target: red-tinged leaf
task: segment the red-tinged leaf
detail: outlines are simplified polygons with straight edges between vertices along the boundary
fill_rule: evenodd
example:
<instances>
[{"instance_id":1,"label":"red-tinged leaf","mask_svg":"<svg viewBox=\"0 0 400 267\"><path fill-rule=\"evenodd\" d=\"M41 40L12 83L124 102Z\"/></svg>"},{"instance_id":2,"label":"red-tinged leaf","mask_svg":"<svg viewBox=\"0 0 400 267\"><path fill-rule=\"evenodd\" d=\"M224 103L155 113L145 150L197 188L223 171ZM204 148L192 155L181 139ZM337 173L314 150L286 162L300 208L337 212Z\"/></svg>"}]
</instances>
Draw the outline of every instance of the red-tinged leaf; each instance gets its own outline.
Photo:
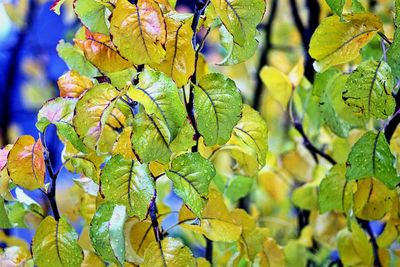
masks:
<instances>
[{"instance_id":1,"label":"red-tinged leaf","mask_svg":"<svg viewBox=\"0 0 400 267\"><path fill-rule=\"evenodd\" d=\"M10 145L9 145L1 149L0 150L0 171L3 170L7 163L7 159L10 149L11 151L12 146Z\"/></svg>"},{"instance_id":2,"label":"red-tinged leaf","mask_svg":"<svg viewBox=\"0 0 400 267\"><path fill-rule=\"evenodd\" d=\"M92 82L88 77L80 75L77 71L73 70L71 70L66 73L59 78L57 82L60 92L60 96L63 97L67 97L78 98L85 90L90 88L94 86Z\"/></svg>"},{"instance_id":3,"label":"red-tinged leaf","mask_svg":"<svg viewBox=\"0 0 400 267\"><path fill-rule=\"evenodd\" d=\"M75 44L83 51L86 58L94 65L100 69L106 72L115 72L123 70L133 66L117 52L115 47L111 41L109 36L99 33L91 33L87 28L85 34L87 39L83 40L74 40Z\"/></svg>"},{"instance_id":4,"label":"red-tinged leaf","mask_svg":"<svg viewBox=\"0 0 400 267\"><path fill-rule=\"evenodd\" d=\"M7 166L8 172L10 176L14 183L26 189L33 190L44 187L45 168L44 155L44 150L41 142L39 139L36 143L32 136L25 135L19 138L18 139L10 151L8 155L7 161Z\"/></svg>"},{"instance_id":5,"label":"red-tinged leaf","mask_svg":"<svg viewBox=\"0 0 400 267\"><path fill-rule=\"evenodd\" d=\"M51 10L57 14L58 15L60 15L60 9L62 5L65 1L66 0L55 0L51 6L50 9Z\"/></svg>"}]
</instances>

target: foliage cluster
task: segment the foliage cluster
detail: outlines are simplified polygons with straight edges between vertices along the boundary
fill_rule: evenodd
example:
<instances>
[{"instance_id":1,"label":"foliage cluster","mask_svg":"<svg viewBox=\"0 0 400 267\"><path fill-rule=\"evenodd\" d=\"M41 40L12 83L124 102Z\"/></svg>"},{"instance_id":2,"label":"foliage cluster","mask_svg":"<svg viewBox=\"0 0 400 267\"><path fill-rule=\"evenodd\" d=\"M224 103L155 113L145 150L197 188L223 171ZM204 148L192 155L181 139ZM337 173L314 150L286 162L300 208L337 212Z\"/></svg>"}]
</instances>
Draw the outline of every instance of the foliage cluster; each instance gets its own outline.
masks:
<instances>
[{"instance_id":1,"label":"foliage cluster","mask_svg":"<svg viewBox=\"0 0 400 267\"><path fill-rule=\"evenodd\" d=\"M400 131L396 130L400 117L400 98L398 94L400 75L400 0L383 2L382 6L394 11L394 23L370 12L364 2L328 0L324 1L308 0L323 9L320 22L304 26L295 1L291 1L295 20L306 54L284 71L272 65L267 53L271 46L270 32L279 1L272 0L266 13L265 0L196 0L194 13L175 12L176 0L78 0L72 1L55 0L52 9L58 14L62 5L70 5L82 24L71 43L61 40L57 47L58 54L71 69L58 79L59 97L47 101L39 111L37 120L38 138L25 135L0 150L0 228L29 227L36 229L31 247L19 239L2 234L1 240L7 245L0 257L0 262L14 266L208 266L390 266L397 264L399 227L398 167ZM240 80L233 81L245 64L257 65L257 86L252 98L240 91ZM46 130L54 126L63 145L62 166L54 167L46 141ZM58 195L57 180L64 169L79 176L64 195ZM201 53L207 41L214 42L224 56L217 65ZM50 205L49 211L30 197L26 191L42 191ZM259 53L259 31L266 28L268 36ZM371 220L384 227L380 233L371 227ZM283 61L295 61L290 53L284 53ZM332 251L338 251L338 259L333 258ZM179 210L170 210L180 201ZM205 253L199 253L199 247L205 247ZM312 57L314 71L309 68Z\"/></svg>"}]
</instances>

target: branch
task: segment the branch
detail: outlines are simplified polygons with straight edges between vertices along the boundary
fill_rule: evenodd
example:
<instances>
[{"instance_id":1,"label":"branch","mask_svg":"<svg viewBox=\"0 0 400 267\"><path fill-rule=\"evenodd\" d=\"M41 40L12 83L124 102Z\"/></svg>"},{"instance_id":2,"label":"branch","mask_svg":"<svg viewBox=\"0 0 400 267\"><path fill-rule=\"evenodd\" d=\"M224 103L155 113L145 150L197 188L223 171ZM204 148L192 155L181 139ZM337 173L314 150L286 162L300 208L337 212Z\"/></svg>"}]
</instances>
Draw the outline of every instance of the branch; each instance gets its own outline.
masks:
<instances>
[{"instance_id":1,"label":"branch","mask_svg":"<svg viewBox=\"0 0 400 267\"><path fill-rule=\"evenodd\" d=\"M60 215L57 204L56 199L56 182L58 175L58 174L53 171L52 163L51 162L50 155L46 142L45 138L46 128L45 130L42 136L41 135L41 139L44 149L44 157L46 169L46 173L49 175L50 179L50 187L49 191L45 193L45 194L48 199L53 212L53 216L57 222L60 218Z\"/></svg>"},{"instance_id":2,"label":"branch","mask_svg":"<svg viewBox=\"0 0 400 267\"><path fill-rule=\"evenodd\" d=\"M378 247L375 236L370 225L368 221L357 218L357 220L360 225L364 230L366 232L367 232L370 237L370 240L373 247L374 257L374 266L377 267L382 267L382 265L379 258L378 251Z\"/></svg>"},{"instance_id":3,"label":"branch","mask_svg":"<svg viewBox=\"0 0 400 267\"><path fill-rule=\"evenodd\" d=\"M271 7L270 15L268 19L267 23L264 28L265 30L266 37L264 46L261 52L260 59L260 61L257 69L256 76L257 77L255 91L253 101L253 106L257 111L259 108L260 104L262 95L263 87L263 83L261 78L259 74L263 66L267 65L269 62L268 57L268 53L269 51L272 47L271 41L272 31L272 26L276 13L278 2L278 0L273 0Z\"/></svg>"},{"instance_id":4,"label":"branch","mask_svg":"<svg viewBox=\"0 0 400 267\"><path fill-rule=\"evenodd\" d=\"M290 0L290 4L293 18L294 18L295 25L299 33L300 33L303 47L303 52L305 60L305 77L311 82L313 81L315 73L313 67L313 61L308 53L308 49L311 38L313 33L318 26L319 25L320 7L318 0L307 0L306 3L308 11L308 22L307 29L304 25L298 12L298 8L296 0Z\"/></svg>"},{"instance_id":5,"label":"branch","mask_svg":"<svg viewBox=\"0 0 400 267\"><path fill-rule=\"evenodd\" d=\"M399 91L395 97L396 106L395 111L392 117L387 124L384 129L384 131L385 137L388 143L390 143L390 141L397 127L400 122L400 93ZM400 85L400 80L399 80L397 85Z\"/></svg>"},{"instance_id":6,"label":"branch","mask_svg":"<svg viewBox=\"0 0 400 267\"><path fill-rule=\"evenodd\" d=\"M307 135L305 134L303 126L300 122L295 119L295 120L293 124L295 128L301 135L303 139L303 144L313 157L316 163L320 162L318 161L318 155L322 157L332 164L333 166L337 163L333 158L321 150L315 147L309 139Z\"/></svg>"},{"instance_id":7,"label":"branch","mask_svg":"<svg viewBox=\"0 0 400 267\"><path fill-rule=\"evenodd\" d=\"M198 139L200 138L200 134L197 128L197 126L194 111L194 96L193 87L197 82L196 75L197 77L197 64L198 54L202 46L201 44L198 50L197 47L197 29L200 17L204 12L206 8L210 2L210 0L196 0L193 20L191 26L193 32L192 45L196 52L196 58L194 68L194 72L191 78L190 90L189 95L189 99L187 103L185 95L185 106L191 123L194 129L195 133L193 137L196 143L192 148L192 152L198 152Z\"/></svg>"},{"instance_id":8,"label":"branch","mask_svg":"<svg viewBox=\"0 0 400 267\"><path fill-rule=\"evenodd\" d=\"M378 34L388 45L392 45L392 43L386 35L382 32L378 32Z\"/></svg>"},{"instance_id":9,"label":"branch","mask_svg":"<svg viewBox=\"0 0 400 267\"><path fill-rule=\"evenodd\" d=\"M157 193L155 189L154 191L154 195L150 203L149 212L149 213L151 220L152 226L156 240L158 244L163 261L165 267L167 267L166 265L165 256L162 247L161 241L161 239L162 241L164 236L162 231L160 230L157 215L157 210L156 201Z\"/></svg>"},{"instance_id":10,"label":"branch","mask_svg":"<svg viewBox=\"0 0 400 267\"><path fill-rule=\"evenodd\" d=\"M204 236L204 237L206 241L206 248L205 257L208 262L212 263L213 259L213 241Z\"/></svg>"}]
</instances>

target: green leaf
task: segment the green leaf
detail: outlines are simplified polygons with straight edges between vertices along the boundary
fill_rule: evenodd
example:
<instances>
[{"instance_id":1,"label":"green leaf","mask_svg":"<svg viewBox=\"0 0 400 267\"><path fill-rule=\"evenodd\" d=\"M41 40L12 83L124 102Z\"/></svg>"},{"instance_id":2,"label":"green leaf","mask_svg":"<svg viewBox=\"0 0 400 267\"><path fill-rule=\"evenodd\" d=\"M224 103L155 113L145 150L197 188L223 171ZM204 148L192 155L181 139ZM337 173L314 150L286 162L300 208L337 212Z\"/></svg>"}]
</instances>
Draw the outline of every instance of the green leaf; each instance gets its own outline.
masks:
<instances>
[{"instance_id":1,"label":"green leaf","mask_svg":"<svg viewBox=\"0 0 400 267\"><path fill-rule=\"evenodd\" d=\"M135 65L146 64L159 64L164 58L166 53L163 47L166 41L166 35L165 22L160 7L152 0L139 0L135 5L126 0L121 0L117 2L110 20L110 30L112 41L117 48L121 55Z\"/></svg>"},{"instance_id":2,"label":"green leaf","mask_svg":"<svg viewBox=\"0 0 400 267\"><path fill-rule=\"evenodd\" d=\"M389 65L383 61L378 62L374 61L365 61L354 71L350 75L345 85L342 97L345 103L350 106L353 113L362 115L367 119L372 118L385 119L393 114L396 104L393 96L392 95L392 90L394 86L394 82Z\"/></svg>"},{"instance_id":3,"label":"green leaf","mask_svg":"<svg viewBox=\"0 0 400 267\"><path fill-rule=\"evenodd\" d=\"M157 161L161 163L168 163L172 153L169 144L169 137L168 130L165 125L157 118L153 115L149 115L144 112L141 112L135 116L133 123L133 129L132 142L133 148L136 152L139 157L141 162L146 163L152 161Z\"/></svg>"},{"instance_id":4,"label":"green leaf","mask_svg":"<svg viewBox=\"0 0 400 267\"><path fill-rule=\"evenodd\" d=\"M235 65L243 62L247 60L253 56L258 47L258 42L255 38L250 38L246 39L244 44L241 46L235 43L233 37L226 28L222 25L220 28L220 33L221 45L225 48L226 52L225 58L219 64L224 66ZM254 28L254 36L257 36L257 32Z\"/></svg>"},{"instance_id":5,"label":"green leaf","mask_svg":"<svg viewBox=\"0 0 400 267\"><path fill-rule=\"evenodd\" d=\"M144 258L144 263L140 266L147 267L163 266L170 267L179 267L196 266L196 261L192 254L191 250L187 247L179 240L171 237L167 237L160 242L160 244L156 241L151 242L145 251Z\"/></svg>"},{"instance_id":6,"label":"green leaf","mask_svg":"<svg viewBox=\"0 0 400 267\"><path fill-rule=\"evenodd\" d=\"M101 173L101 191L105 196L107 201L109 201L115 204L124 205L127 210L128 216L137 216L142 220L146 217L149 205L154 193L155 184L148 168L147 164L142 164L136 163L132 160L128 160L120 155L116 155L107 162Z\"/></svg>"},{"instance_id":7,"label":"green leaf","mask_svg":"<svg viewBox=\"0 0 400 267\"><path fill-rule=\"evenodd\" d=\"M26 223L25 217L29 212L29 211L26 206L22 202L14 201L10 202L5 205L6 207L7 212L9 221L11 224L13 228L28 228L28 226Z\"/></svg>"},{"instance_id":8,"label":"green leaf","mask_svg":"<svg viewBox=\"0 0 400 267\"><path fill-rule=\"evenodd\" d=\"M94 150L98 150L100 143L104 140L106 141L111 140L115 141L117 134L107 123L108 120L116 102L121 94L122 93L110 84L106 83L102 83L86 91L80 98L76 105L73 121L74 126L77 133L87 147Z\"/></svg>"},{"instance_id":9,"label":"green leaf","mask_svg":"<svg viewBox=\"0 0 400 267\"><path fill-rule=\"evenodd\" d=\"M293 192L292 200L294 204L298 207L302 209L309 210L313 210L317 209L318 199L316 186L315 185L310 183L307 183L295 189Z\"/></svg>"},{"instance_id":10,"label":"green leaf","mask_svg":"<svg viewBox=\"0 0 400 267\"><path fill-rule=\"evenodd\" d=\"M0 228L4 229L11 228L12 226L8 217L8 214L5 205L4 199L1 196L0 198Z\"/></svg>"},{"instance_id":11,"label":"green leaf","mask_svg":"<svg viewBox=\"0 0 400 267\"><path fill-rule=\"evenodd\" d=\"M240 46L244 46L244 45L248 39L254 39L256 31L257 26L261 21L265 12L266 4L264 0L211 0L211 2L214 7L217 14L226 28L230 33L233 37L233 41Z\"/></svg>"},{"instance_id":12,"label":"green leaf","mask_svg":"<svg viewBox=\"0 0 400 267\"><path fill-rule=\"evenodd\" d=\"M243 176L237 175L239 176L234 176L228 179L227 185L226 185L224 194L233 202L235 202L244 197L249 193L252 187L254 180L254 178Z\"/></svg>"},{"instance_id":13,"label":"green leaf","mask_svg":"<svg viewBox=\"0 0 400 267\"><path fill-rule=\"evenodd\" d=\"M98 69L94 66L84 57L83 52L73 46L69 43L65 43L62 39L58 44L56 48L59 56L63 59L69 68L76 71L80 74L85 76L92 77L99 75Z\"/></svg>"},{"instance_id":14,"label":"green leaf","mask_svg":"<svg viewBox=\"0 0 400 267\"><path fill-rule=\"evenodd\" d=\"M43 133L48 125L53 124L57 127L58 134L62 137L69 141L75 148L82 152L88 152L85 146L78 136L72 124L72 120L74 111L77 101L77 99L68 98L64 98L58 97L50 100L45 103L38 113L38 119L36 124L36 128Z\"/></svg>"},{"instance_id":15,"label":"green leaf","mask_svg":"<svg viewBox=\"0 0 400 267\"><path fill-rule=\"evenodd\" d=\"M349 155L347 162L346 178L349 180L356 180L369 178L373 177L379 180L390 189L394 189L400 181L395 168L394 167L394 163L395 159L391 152L388 144L384 136L381 132L376 133L369 131L360 138L354 145Z\"/></svg>"},{"instance_id":16,"label":"green leaf","mask_svg":"<svg viewBox=\"0 0 400 267\"><path fill-rule=\"evenodd\" d=\"M205 205L208 192L209 185L212 179L215 175L215 170L213 165L208 160L204 158L198 153L187 153L179 156L174 159L171 164L171 168L165 174L174 182L174 191L195 214L199 217L201 217L201 213Z\"/></svg>"},{"instance_id":17,"label":"green leaf","mask_svg":"<svg viewBox=\"0 0 400 267\"><path fill-rule=\"evenodd\" d=\"M172 150L175 154L176 153L187 151L191 148L196 145L196 141L192 138L195 134L194 128L193 127L189 119L187 118L181 130L178 134L176 138L171 142L170 146L171 152Z\"/></svg>"},{"instance_id":18,"label":"green leaf","mask_svg":"<svg viewBox=\"0 0 400 267\"><path fill-rule=\"evenodd\" d=\"M143 105L147 114L151 115L154 114L166 127L169 131L169 135L165 136L168 144L175 138L182 127L186 118L186 110L179 96L178 89L172 79L163 73L147 70L139 75L139 82L137 86L129 88L128 93L129 97Z\"/></svg>"},{"instance_id":19,"label":"green leaf","mask_svg":"<svg viewBox=\"0 0 400 267\"><path fill-rule=\"evenodd\" d=\"M362 4L357 0L352 0L351 7L352 12L355 13L362 13L366 12L366 11Z\"/></svg>"},{"instance_id":20,"label":"green leaf","mask_svg":"<svg viewBox=\"0 0 400 267\"><path fill-rule=\"evenodd\" d=\"M230 140L229 143L235 144L246 149L250 149L255 155L257 159L261 166L265 166L266 155L268 148L268 132L266 123L259 113L248 105L243 105L242 117L238 123L234 128L233 135L233 139Z\"/></svg>"},{"instance_id":21,"label":"green leaf","mask_svg":"<svg viewBox=\"0 0 400 267\"><path fill-rule=\"evenodd\" d=\"M33 236L32 246L33 256L35 264L39 267L53 266L56 267L62 267L66 266L77 267L81 266L83 259L83 254L82 250L78 244L78 235L72 226L68 224L67 220L61 217L59 221L55 221L53 217L47 216L40 224L34 237Z\"/></svg>"},{"instance_id":22,"label":"green leaf","mask_svg":"<svg viewBox=\"0 0 400 267\"><path fill-rule=\"evenodd\" d=\"M91 222L89 232L91 241L94 248L97 253L103 260L121 265L122 266L125 260L125 248L124 225L126 218L126 211L124 206L115 205L109 202L104 202L97 210Z\"/></svg>"},{"instance_id":23,"label":"green leaf","mask_svg":"<svg viewBox=\"0 0 400 267\"><path fill-rule=\"evenodd\" d=\"M304 245L299 242L295 240L290 240L284 248L286 266L306 267L307 265L307 257L304 255L307 255L307 249Z\"/></svg>"},{"instance_id":24,"label":"green leaf","mask_svg":"<svg viewBox=\"0 0 400 267\"><path fill-rule=\"evenodd\" d=\"M350 107L343 102L342 95L343 88L347 80L348 76L344 75L336 76L336 77L333 81L329 81L327 86L325 89L319 102L321 112L325 122L332 132L339 136L344 138L348 136L349 132L354 124L352 124L350 118L349 114L354 117L353 121L355 121L357 117L351 112Z\"/></svg>"},{"instance_id":25,"label":"green leaf","mask_svg":"<svg viewBox=\"0 0 400 267\"><path fill-rule=\"evenodd\" d=\"M111 84L120 89L122 89L126 87L128 81L130 81L133 76L137 73L135 68L132 67L121 71L109 73L107 73L107 75L110 79L111 80Z\"/></svg>"},{"instance_id":26,"label":"green leaf","mask_svg":"<svg viewBox=\"0 0 400 267\"><path fill-rule=\"evenodd\" d=\"M345 164L337 164L332 167L327 174L323 179L320 184L319 192L318 197L318 201L320 213L324 213L330 211L335 210L343 212L347 212L351 204L352 200L352 191L348 189L352 187L345 177L346 172L346 168Z\"/></svg>"},{"instance_id":27,"label":"green leaf","mask_svg":"<svg viewBox=\"0 0 400 267\"><path fill-rule=\"evenodd\" d=\"M372 246L364 232L357 223L353 222L351 224L351 232L348 228L344 229L338 233L337 240L338 251L340 256L341 261L347 266L372 266L374 258L373 250Z\"/></svg>"},{"instance_id":28,"label":"green leaf","mask_svg":"<svg viewBox=\"0 0 400 267\"><path fill-rule=\"evenodd\" d=\"M230 79L221 74L212 73L204 76L199 81L198 85L194 85L194 107L197 127L200 133L203 137L207 146L212 146L216 144L223 145L229 140L233 129L239 120L240 118L242 107L242 98L234 82Z\"/></svg>"},{"instance_id":29,"label":"green leaf","mask_svg":"<svg viewBox=\"0 0 400 267\"><path fill-rule=\"evenodd\" d=\"M342 14L344 6L346 2L346 0L326 0L326 2L328 5L337 16L342 17Z\"/></svg>"},{"instance_id":30,"label":"green leaf","mask_svg":"<svg viewBox=\"0 0 400 267\"><path fill-rule=\"evenodd\" d=\"M392 68L393 74L397 80L400 79L400 1L396 0L395 3L395 30L393 43L390 46L387 52L387 62L390 66Z\"/></svg>"},{"instance_id":31,"label":"green leaf","mask_svg":"<svg viewBox=\"0 0 400 267\"><path fill-rule=\"evenodd\" d=\"M379 17L369 13L365 13L361 14L343 15L344 21L340 21L339 16L331 16L322 21L312 36L310 43L309 53L316 61L313 66L317 72L322 72L330 67L349 62L355 59L359 54L360 49L365 46L382 27L382 24Z\"/></svg>"},{"instance_id":32,"label":"green leaf","mask_svg":"<svg viewBox=\"0 0 400 267\"><path fill-rule=\"evenodd\" d=\"M106 16L106 8L103 4L98 1L94 0L74 0L74 10L76 14L82 23L92 32L100 33L108 35L109 30L108 29L106 21L107 21Z\"/></svg>"}]
</instances>

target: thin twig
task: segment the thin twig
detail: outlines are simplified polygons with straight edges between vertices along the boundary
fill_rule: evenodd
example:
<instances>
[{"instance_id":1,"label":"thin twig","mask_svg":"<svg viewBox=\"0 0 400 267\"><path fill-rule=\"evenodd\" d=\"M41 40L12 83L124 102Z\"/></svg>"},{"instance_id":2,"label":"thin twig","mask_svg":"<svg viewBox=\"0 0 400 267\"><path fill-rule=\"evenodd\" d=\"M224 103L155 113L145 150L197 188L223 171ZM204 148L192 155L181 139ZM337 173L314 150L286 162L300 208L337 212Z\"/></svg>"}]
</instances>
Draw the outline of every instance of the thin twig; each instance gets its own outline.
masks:
<instances>
[{"instance_id":1,"label":"thin twig","mask_svg":"<svg viewBox=\"0 0 400 267\"><path fill-rule=\"evenodd\" d=\"M47 146L46 141L46 133L47 127L44 131L43 135L40 136L44 150L44 159L46 168L46 172L50 178L50 186L49 190L45 194L48 199L53 212L53 216L57 222L60 218L60 215L57 204L56 199L56 182L58 175L59 174L54 172L50 157L50 153Z\"/></svg>"},{"instance_id":2,"label":"thin twig","mask_svg":"<svg viewBox=\"0 0 400 267\"><path fill-rule=\"evenodd\" d=\"M193 20L191 26L193 32L192 45L196 51L197 57L194 64L194 72L191 78L190 90L189 95L189 99L187 103L185 99L185 106L191 123L194 129L195 133L193 137L196 143L192 148L192 152L198 152L198 139L200 138L200 134L197 128L197 126L194 111L194 87L197 82L197 62L198 54L200 50L197 50L197 29L200 17L204 12L206 8L210 2L210 0L196 0Z\"/></svg>"},{"instance_id":3,"label":"thin twig","mask_svg":"<svg viewBox=\"0 0 400 267\"><path fill-rule=\"evenodd\" d=\"M253 108L257 109L258 111L261 101L261 100L263 89L263 83L261 78L259 74L262 68L269 63L268 54L272 47L271 41L272 33L272 26L276 13L278 4L278 0L273 0L272 5L271 3L271 8L269 17L264 29L265 31L265 43L261 52L260 57L260 61L257 69L256 76L256 83L254 96L253 101Z\"/></svg>"},{"instance_id":4,"label":"thin twig","mask_svg":"<svg viewBox=\"0 0 400 267\"><path fill-rule=\"evenodd\" d=\"M301 135L303 139L303 144L313 157L316 163L320 162L318 161L318 155L322 157L332 164L333 166L337 163L333 158L321 150L315 147L309 139L307 135L305 134L304 129L302 124L296 120L293 123L294 127Z\"/></svg>"},{"instance_id":5,"label":"thin twig","mask_svg":"<svg viewBox=\"0 0 400 267\"><path fill-rule=\"evenodd\" d=\"M378 32L378 34L382 39L383 40L390 45L392 45L392 43L388 38L383 32Z\"/></svg>"},{"instance_id":6,"label":"thin twig","mask_svg":"<svg viewBox=\"0 0 400 267\"><path fill-rule=\"evenodd\" d=\"M162 231L160 229L158 221L157 210L156 201L157 193L155 189L154 191L154 195L150 203L149 212L150 217L154 234L159 247L160 251L163 261L164 267L167 267L163 250L161 242L162 241L164 236Z\"/></svg>"},{"instance_id":7,"label":"thin twig","mask_svg":"<svg viewBox=\"0 0 400 267\"><path fill-rule=\"evenodd\" d=\"M374 259L374 266L377 267L382 267L382 265L379 258L378 251L379 248L378 247L375 236L373 232L369 222L365 220L359 219L357 219L358 222L365 232L367 232L370 237L370 241L373 247Z\"/></svg>"}]
</instances>

